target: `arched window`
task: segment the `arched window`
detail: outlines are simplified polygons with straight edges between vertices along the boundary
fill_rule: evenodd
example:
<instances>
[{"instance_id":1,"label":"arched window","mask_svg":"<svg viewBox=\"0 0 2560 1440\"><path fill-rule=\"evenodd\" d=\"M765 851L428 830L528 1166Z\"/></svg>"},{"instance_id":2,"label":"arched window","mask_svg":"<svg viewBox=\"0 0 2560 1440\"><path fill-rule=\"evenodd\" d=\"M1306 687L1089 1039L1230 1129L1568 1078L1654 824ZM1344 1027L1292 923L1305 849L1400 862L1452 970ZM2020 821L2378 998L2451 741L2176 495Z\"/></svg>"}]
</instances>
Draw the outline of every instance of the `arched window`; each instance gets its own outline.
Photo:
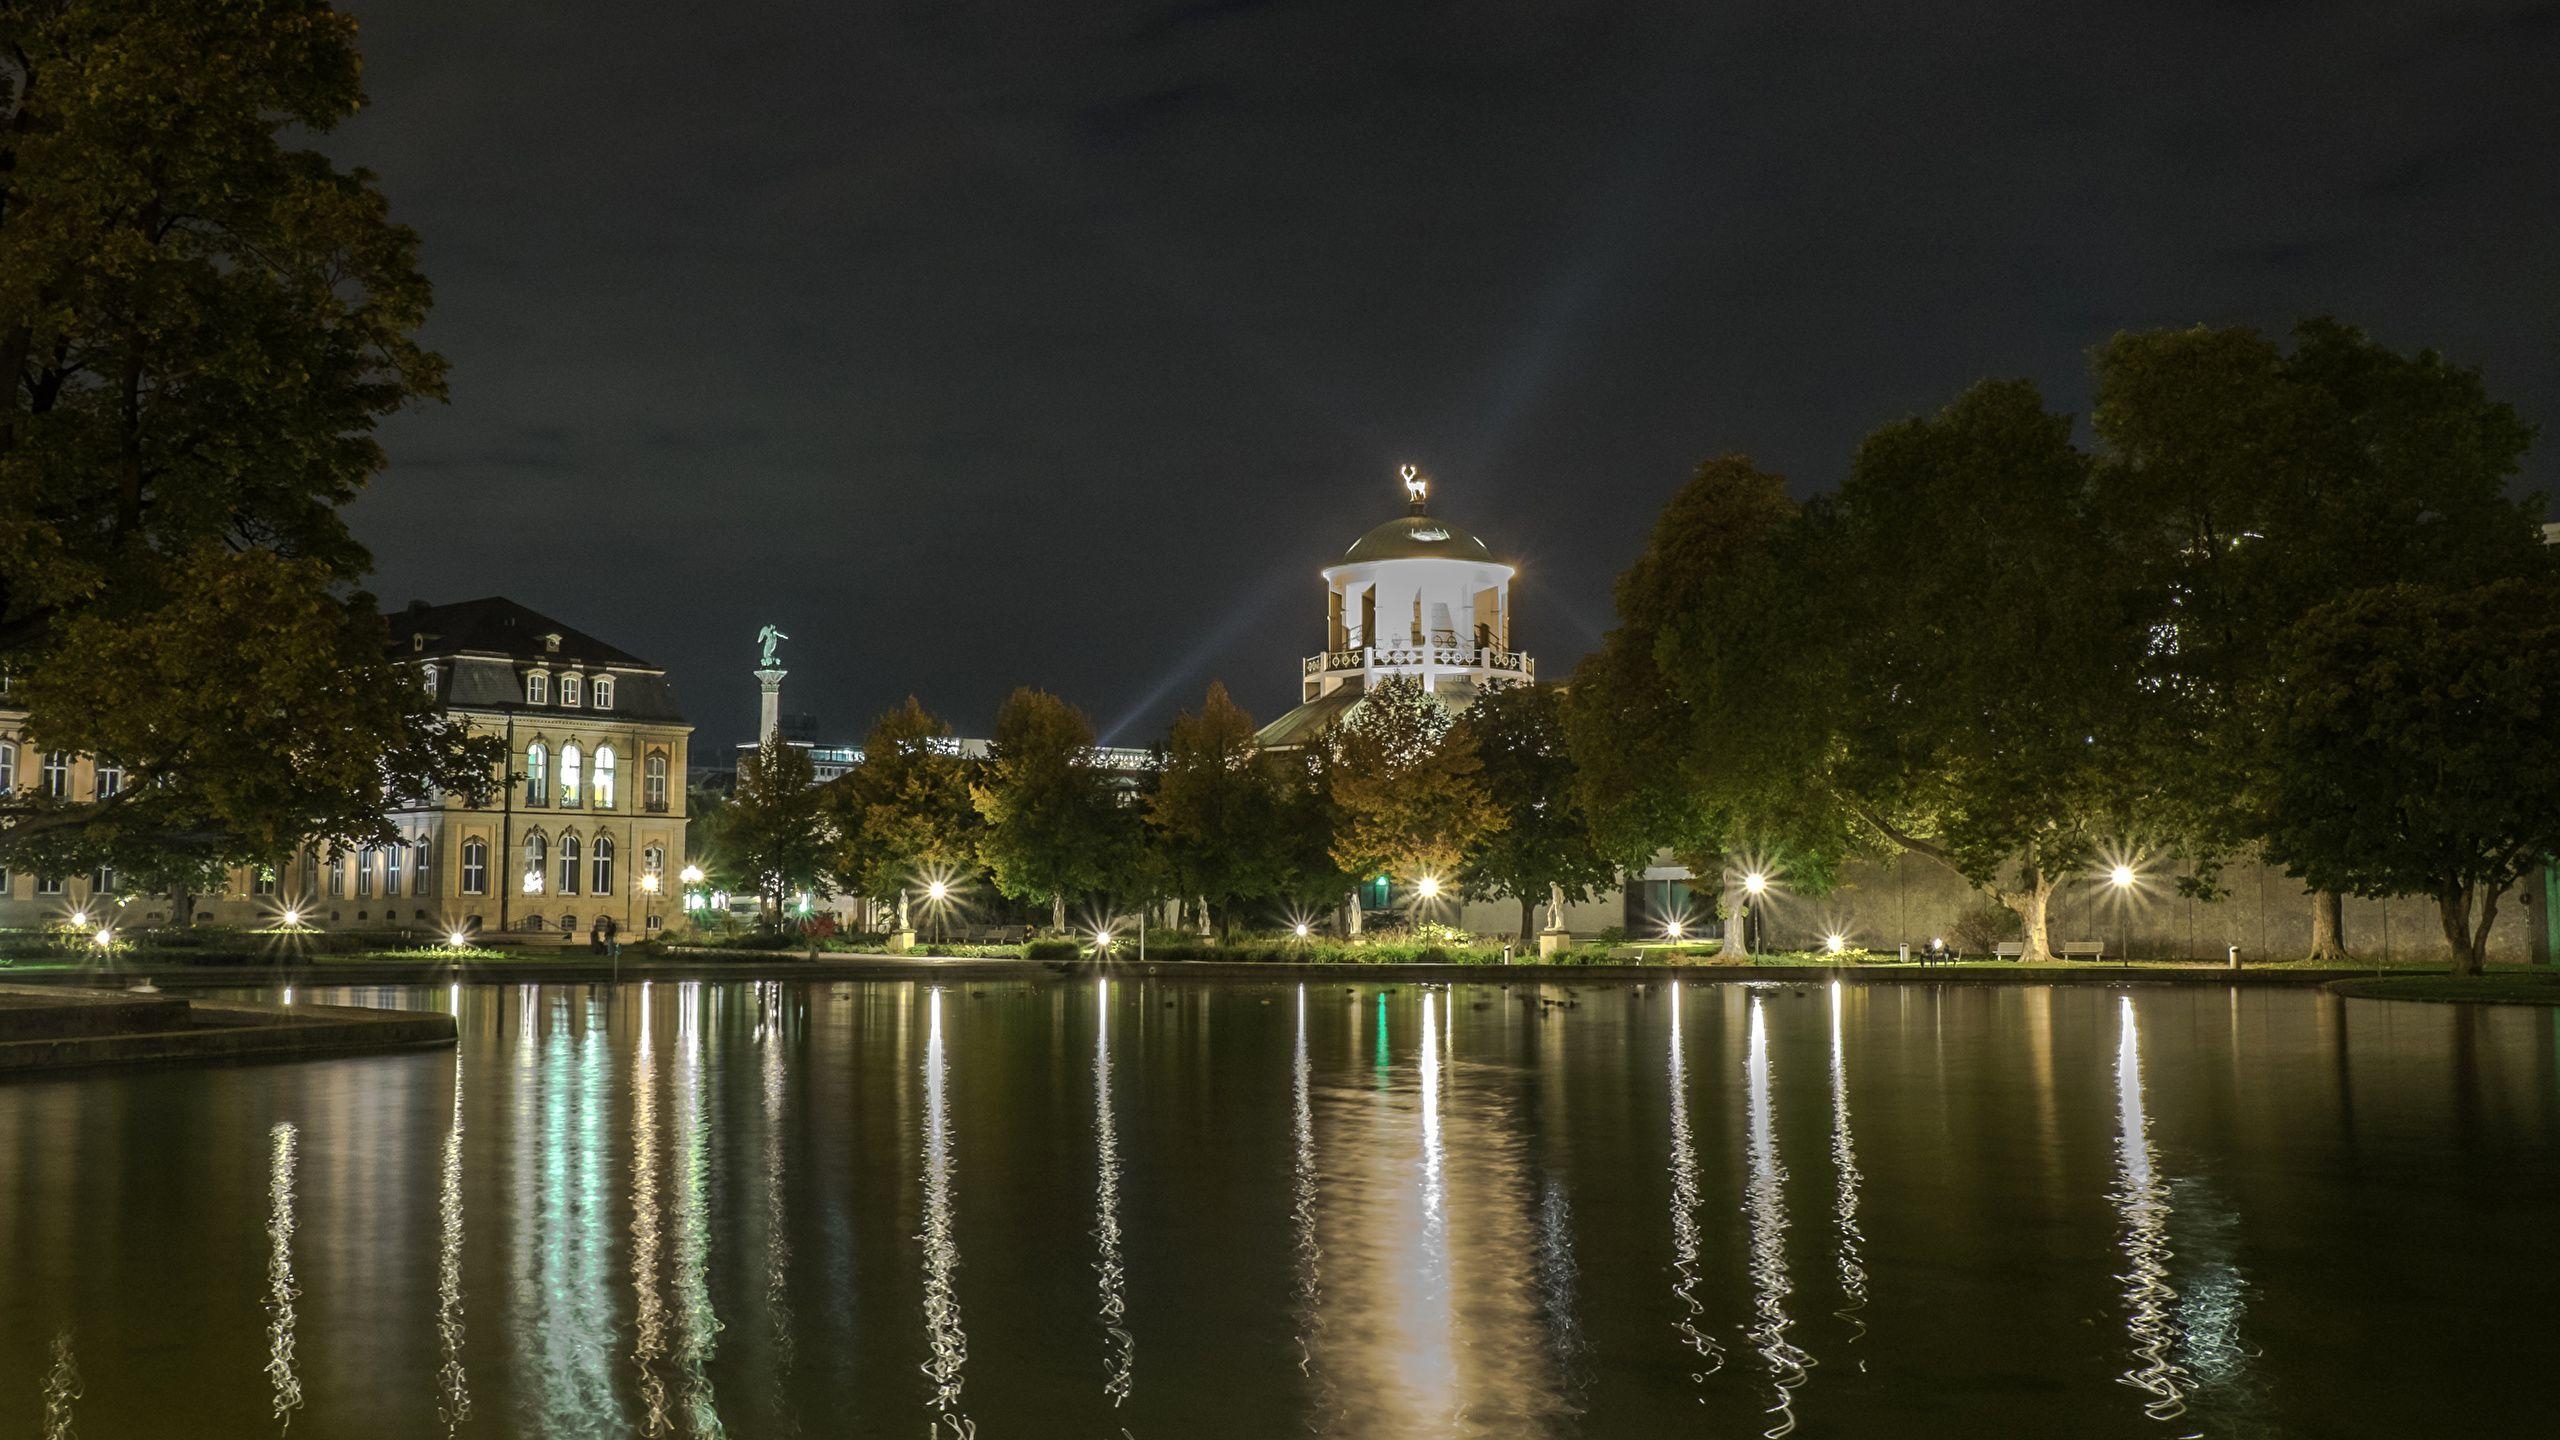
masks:
<instances>
[{"instance_id":1,"label":"arched window","mask_svg":"<svg viewBox=\"0 0 2560 1440\"><path fill-rule=\"evenodd\" d=\"M560 804L565 807L576 807L581 804L582 756L580 748L575 742L563 744L560 760Z\"/></svg>"},{"instance_id":2,"label":"arched window","mask_svg":"<svg viewBox=\"0 0 2560 1440\"><path fill-rule=\"evenodd\" d=\"M462 892L467 895L482 895L486 893L487 877L487 844L476 838L465 842L462 848L461 869Z\"/></svg>"},{"instance_id":3,"label":"arched window","mask_svg":"<svg viewBox=\"0 0 2560 1440\"><path fill-rule=\"evenodd\" d=\"M591 880L590 893L600 896L613 894L615 849L612 839L606 835L600 834L594 839L591 858Z\"/></svg>"},{"instance_id":4,"label":"arched window","mask_svg":"<svg viewBox=\"0 0 2560 1440\"><path fill-rule=\"evenodd\" d=\"M398 898L401 894L402 869L405 847L396 840L383 850L383 894L389 898Z\"/></svg>"},{"instance_id":5,"label":"arched window","mask_svg":"<svg viewBox=\"0 0 2560 1440\"><path fill-rule=\"evenodd\" d=\"M558 893L565 896L579 894L581 847L579 837L572 833L562 835L559 844L560 873Z\"/></svg>"},{"instance_id":6,"label":"arched window","mask_svg":"<svg viewBox=\"0 0 2560 1440\"><path fill-rule=\"evenodd\" d=\"M644 803L651 812L664 812L668 807L668 757L664 751L651 750L644 759Z\"/></svg>"},{"instance_id":7,"label":"arched window","mask_svg":"<svg viewBox=\"0 0 2560 1440\"><path fill-rule=\"evenodd\" d=\"M14 792L17 784L17 745L13 739L0 739L0 793Z\"/></svg>"},{"instance_id":8,"label":"arched window","mask_svg":"<svg viewBox=\"0 0 2560 1440\"><path fill-rule=\"evenodd\" d=\"M438 667L432 663L427 663L422 668L423 689L431 697L437 693L438 681Z\"/></svg>"},{"instance_id":9,"label":"arched window","mask_svg":"<svg viewBox=\"0 0 2560 1440\"><path fill-rule=\"evenodd\" d=\"M611 746L598 746L593 759L592 798L596 809L612 809L615 803L616 757Z\"/></svg>"},{"instance_id":10,"label":"arched window","mask_svg":"<svg viewBox=\"0 0 2560 1440\"><path fill-rule=\"evenodd\" d=\"M526 674L526 702L530 705L544 705L548 703L549 677L547 671L535 670Z\"/></svg>"},{"instance_id":11,"label":"arched window","mask_svg":"<svg viewBox=\"0 0 2560 1440\"><path fill-rule=\"evenodd\" d=\"M429 893L429 883L428 879L431 849L430 837L422 831L415 839L413 846L413 894L423 896Z\"/></svg>"},{"instance_id":12,"label":"arched window","mask_svg":"<svg viewBox=\"0 0 2560 1440\"><path fill-rule=\"evenodd\" d=\"M579 707L583 702L582 688L583 684L582 677L576 673L564 673L560 678L560 700L562 705L568 707Z\"/></svg>"},{"instance_id":13,"label":"arched window","mask_svg":"<svg viewBox=\"0 0 2560 1440\"><path fill-rule=\"evenodd\" d=\"M653 844L643 848L643 865L644 875L657 877L662 889L664 882L664 852L662 847Z\"/></svg>"},{"instance_id":14,"label":"arched window","mask_svg":"<svg viewBox=\"0 0 2560 1440\"><path fill-rule=\"evenodd\" d=\"M591 687L593 709L608 710L612 708L614 688L613 679L605 674L594 677Z\"/></svg>"},{"instance_id":15,"label":"arched window","mask_svg":"<svg viewBox=\"0 0 2560 1440\"><path fill-rule=\"evenodd\" d=\"M326 860L326 882L328 895L333 898L343 897L346 892L345 869L345 853L333 846Z\"/></svg>"},{"instance_id":16,"label":"arched window","mask_svg":"<svg viewBox=\"0 0 2560 1440\"><path fill-rule=\"evenodd\" d=\"M522 889L525 894L543 894L548 857L547 839L537 830L528 834L524 843L524 859L522 881Z\"/></svg>"},{"instance_id":17,"label":"arched window","mask_svg":"<svg viewBox=\"0 0 2560 1440\"><path fill-rule=\"evenodd\" d=\"M369 846L358 848L355 857L355 893L358 898L368 898L373 894L374 850Z\"/></svg>"},{"instance_id":18,"label":"arched window","mask_svg":"<svg viewBox=\"0 0 2560 1440\"><path fill-rule=\"evenodd\" d=\"M547 806L549 802L548 780L549 776L548 748L538 740L528 744L525 756L525 771L527 790L527 805L532 806Z\"/></svg>"}]
</instances>

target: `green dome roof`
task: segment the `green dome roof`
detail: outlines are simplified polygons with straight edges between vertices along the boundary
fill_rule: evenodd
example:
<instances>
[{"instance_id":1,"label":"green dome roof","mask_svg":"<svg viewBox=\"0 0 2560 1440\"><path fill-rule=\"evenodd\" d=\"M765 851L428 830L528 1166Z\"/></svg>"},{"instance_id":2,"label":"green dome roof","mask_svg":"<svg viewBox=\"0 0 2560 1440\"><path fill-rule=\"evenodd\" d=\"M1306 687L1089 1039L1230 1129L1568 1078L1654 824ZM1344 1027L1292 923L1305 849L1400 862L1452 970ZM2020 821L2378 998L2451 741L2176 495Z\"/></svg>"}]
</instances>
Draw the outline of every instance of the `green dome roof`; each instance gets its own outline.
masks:
<instances>
[{"instance_id":1,"label":"green dome roof","mask_svg":"<svg viewBox=\"0 0 2560 1440\"><path fill-rule=\"evenodd\" d=\"M1348 548L1338 565L1413 558L1452 559L1476 563L1496 563L1493 553L1481 539L1465 529L1425 514L1411 514L1388 521L1368 531Z\"/></svg>"}]
</instances>

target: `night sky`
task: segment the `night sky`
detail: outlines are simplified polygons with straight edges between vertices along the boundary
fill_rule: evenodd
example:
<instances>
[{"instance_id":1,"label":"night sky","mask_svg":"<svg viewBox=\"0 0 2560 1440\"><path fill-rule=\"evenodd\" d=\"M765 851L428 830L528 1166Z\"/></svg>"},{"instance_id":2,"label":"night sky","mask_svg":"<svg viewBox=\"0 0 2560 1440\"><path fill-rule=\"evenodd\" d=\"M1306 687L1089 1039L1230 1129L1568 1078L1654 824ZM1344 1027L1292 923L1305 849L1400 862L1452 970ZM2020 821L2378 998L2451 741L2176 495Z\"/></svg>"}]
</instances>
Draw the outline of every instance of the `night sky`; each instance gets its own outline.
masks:
<instances>
[{"instance_id":1,"label":"night sky","mask_svg":"<svg viewBox=\"0 0 2560 1440\"><path fill-rule=\"evenodd\" d=\"M1521 565L1519 639L1559 679L1609 624L1609 585L1697 459L1740 449L1813 493L1836 483L1858 438L1988 375L2029 375L2058 409L2086 409L2085 351L2119 328L2243 322L2276 329L2321 311L2476 365L2538 424L2560 419L2559 3L1444 3L774 3L770 0L357 0L373 107L325 145L377 172L438 290L428 339L453 361L452 398L387 426L392 468L354 510L386 604L504 593L670 667L706 748L752 738L754 631L768 619L788 630L789 702L847 741L907 692L978 734L1016 683L1058 690L1121 743L1147 743L1216 676L1263 720L1294 704L1299 659L1322 645L1320 566L1401 504L1395 465L1419 462L1457 519Z\"/></svg>"}]
</instances>

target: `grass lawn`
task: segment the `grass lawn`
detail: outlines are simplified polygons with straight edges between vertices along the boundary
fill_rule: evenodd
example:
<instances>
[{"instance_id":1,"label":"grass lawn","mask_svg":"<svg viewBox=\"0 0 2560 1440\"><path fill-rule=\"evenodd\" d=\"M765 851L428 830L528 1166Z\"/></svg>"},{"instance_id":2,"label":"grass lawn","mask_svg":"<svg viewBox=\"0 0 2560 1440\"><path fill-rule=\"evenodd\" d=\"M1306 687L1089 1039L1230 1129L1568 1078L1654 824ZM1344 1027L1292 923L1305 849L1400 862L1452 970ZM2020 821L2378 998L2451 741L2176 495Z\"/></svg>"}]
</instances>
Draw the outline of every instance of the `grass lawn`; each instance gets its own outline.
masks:
<instances>
[{"instance_id":1,"label":"grass lawn","mask_svg":"<svg viewBox=\"0 0 2560 1440\"><path fill-rule=\"evenodd\" d=\"M2560 972L2547 968L2500 968L2478 977L2459 978L2445 973L2359 977L2331 982L2326 988L2337 994L2358 998L2501 1004L2560 1005Z\"/></svg>"}]
</instances>

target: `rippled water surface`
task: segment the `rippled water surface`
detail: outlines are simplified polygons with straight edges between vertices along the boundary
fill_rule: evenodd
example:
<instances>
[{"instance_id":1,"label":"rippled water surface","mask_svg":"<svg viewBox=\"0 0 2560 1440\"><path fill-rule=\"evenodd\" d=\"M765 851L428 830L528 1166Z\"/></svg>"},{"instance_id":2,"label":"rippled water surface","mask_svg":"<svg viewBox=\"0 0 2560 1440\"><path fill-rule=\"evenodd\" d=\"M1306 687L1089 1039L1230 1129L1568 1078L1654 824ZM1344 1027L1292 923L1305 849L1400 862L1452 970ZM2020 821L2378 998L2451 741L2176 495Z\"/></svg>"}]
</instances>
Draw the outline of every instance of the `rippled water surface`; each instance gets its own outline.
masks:
<instances>
[{"instance_id":1,"label":"rippled water surface","mask_svg":"<svg viewBox=\"0 0 2560 1440\"><path fill-rule=\"evenodd\" d=\"M2084 1436L2549 1434L2548 1359L2560 1313L2560 1038L2553 1011L2348 1002L2300 992L2151 987L1231 984L1088 980L1039 983L527 986L305 993L299 999L454 1009L459 1052L236 1068L151 1070L0 1087L0 1434L54 1436L1210 1436L1663 1435Z\"/></svg>"}]
</instances>

